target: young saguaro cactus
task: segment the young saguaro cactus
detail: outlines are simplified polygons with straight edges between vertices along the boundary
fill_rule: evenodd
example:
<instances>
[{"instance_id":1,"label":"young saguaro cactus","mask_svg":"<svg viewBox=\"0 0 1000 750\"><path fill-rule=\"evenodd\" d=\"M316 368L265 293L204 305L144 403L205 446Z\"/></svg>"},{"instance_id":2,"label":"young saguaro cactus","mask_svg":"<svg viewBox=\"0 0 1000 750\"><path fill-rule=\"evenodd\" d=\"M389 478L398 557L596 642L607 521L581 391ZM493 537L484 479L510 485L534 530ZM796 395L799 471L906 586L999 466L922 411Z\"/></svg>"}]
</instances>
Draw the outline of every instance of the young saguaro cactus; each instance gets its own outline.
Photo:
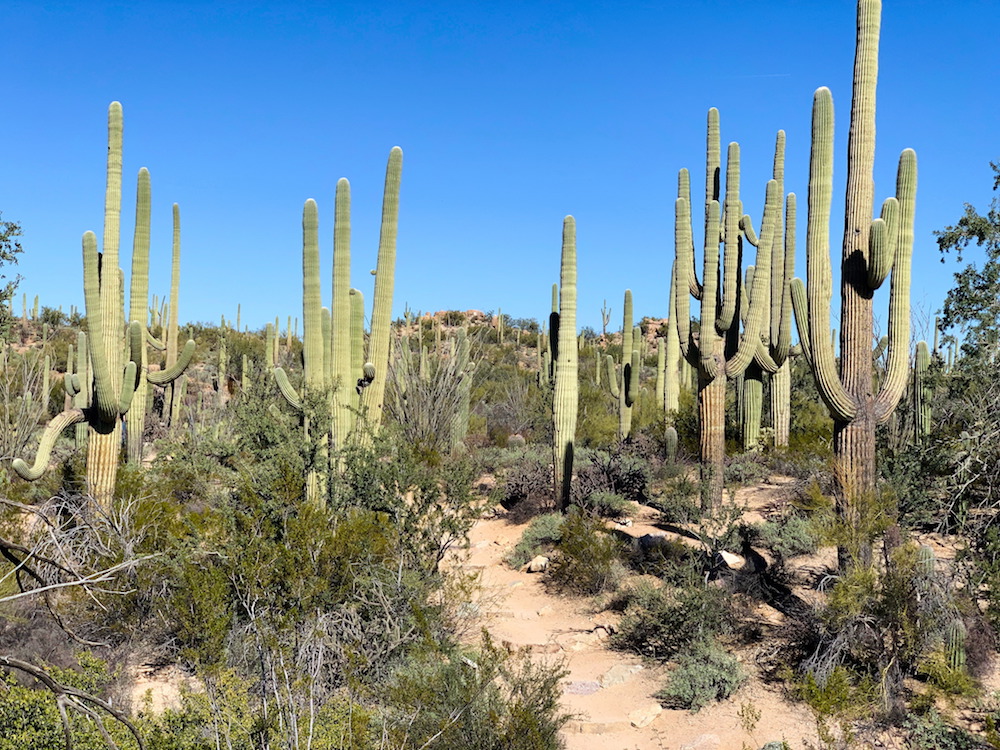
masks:
<instances>
[{"instance_id":1,"label":"young saguaro cactus","mask_svg":"<svg viewBox=\"0 0 1000 750\"><path fill-rule=\"evenodd\" d=\"M568 216L564 218L559 288L560 292L556 344L554 348L554 377L553 414L554 436L554 488L558 507L565 511L569 508L575 436L578 412L579 386L579 355L576 339L577 285L576 230L574 217Z\"/></svg>"},{"instance_id":2,"label":"young saguaro cactus","mask_svg":"<svg viewBox=\"0 0 1000 750\"><path fill-rule=\"evenodd\" d=\"M618 401L619 425L618 436L620 440L624 440L630 436L632 423L632 405L638 397L638 381L640 369L640 355L634 339L633 316L633 302L631 290L625 290L624 295L622 339L622 367L617 368L614 359L610 354L606 358L608 388L610 395Z\"/></svg>"},{"instance_id":3,"label":"young saguaro cactus","mask_svg":"<svg viewBox=\"0 0 1000 750\"><path fill-rule=\"evenodd\" d=\"M930 352L925 341L917 342L914 359L912 383L913 393L914 439L916 443L921 443L931 434L931 401L932 395L927 384L927 375L930 365Z\"/></svg>"},{"instance_id":4,"label":"young saguaro cactus","mask_svg":"<svg viewBox=\"0 0 1000 750\"><path fill-rule=\"evenodd\" d=\"M830 255L829 221L833 186L833 107L831 91L823 86L814 93L812 118L812 145L810 158L807 245L807 295L797 294L796 318L808 320L808 339L813 375L834 420L834 452L839 464L836 508L841 518L864 537L862 503L870 502L876 490L875 427L890 418L906 387L909 355L910 282L917 169L915 153L909 149L902 151L897 172L896 196L884 201L881 217L873 220L875 135L875 102L881 10L881 0L859 0L857 32L847 167L847 188L841 268L841 318L839 366L830 337L830 311L833 288ZM891 274L886 374L877 393L872 384L873 294ZM843 546L839 551L841 568L871 559L870 540L861 537L854 552Z\"/></svg>"}]
</instances>

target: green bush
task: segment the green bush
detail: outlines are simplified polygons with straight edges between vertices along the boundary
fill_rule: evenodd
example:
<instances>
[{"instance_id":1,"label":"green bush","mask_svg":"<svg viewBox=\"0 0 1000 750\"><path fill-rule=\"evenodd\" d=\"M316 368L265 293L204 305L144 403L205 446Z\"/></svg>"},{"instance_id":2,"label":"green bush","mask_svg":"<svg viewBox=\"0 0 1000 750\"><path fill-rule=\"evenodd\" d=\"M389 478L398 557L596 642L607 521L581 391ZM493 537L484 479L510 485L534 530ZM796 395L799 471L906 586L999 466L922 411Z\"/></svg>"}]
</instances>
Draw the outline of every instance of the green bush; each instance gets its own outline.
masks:
<instances>
[{"instance_id":1,"label":"green bush","mask_svg":"<svg viewBox=\"0 0 1000 750\"><path fill-rule=\"evenodd\" d=\"M506 561L511 567L519 568L526 564L536 555L550 552L559 542L562 537L563 515L559 513L549 513L535 518L524 532L519 542L507 556Z\"/></svg>"},{"instance_id":2,"label":"green bush","mask_svg":"<svg viewBox=\"0 0 1000 750\"><path fill-rule=\"evenodd\" d=\"M784 516L776 521L766 521L757 528L757 539L760 544L774 553L784 558L805 554L811 554L815 552L818 546L819 540L809 521L798 514L793 513Z\"/></svg>"},{"instance_id":3,"label":"green bush","mask_svg":"<svg viewBox=\"0 0 1000 750\"><path fill-rule=\"evenodd\" d=\"M622 573L619 544L606 530L602 521L574 507L570 509L563 523L556 553L550 562L547 572L548 579L559 589L583 595L597 594L614 587Z\"/></svg>"},{"instance_id":4,"label":"green bush","mask_svg":"<svg viewBox=\"0 0 1000 750\"><path fill-rule=\"evenodd\" d=\"M633 508L633 504L617 493L605 491L594 491L579 501L579 506L591 513L604 518L621 518L627 516Z\"/></svg>"},{"instance_id":5,"label":"green bush","mask_svg":"<svg viewBox=\"0 0 1000 750\"><path fill-rule=\"evenodd\" d=\"M711 702L726 699L746 681L746 673L736 659L725 651L714 639L701 639L693 643L679 655L677 668L671 673L667 685L655 695L674 708L684 708L696 712Z\"/></svg>"},{"instance_id":6,"label":"green bush","mask_svg":"<svg viewBox=\"0 0 1000 750\"><path fill-rule=\"evenodd\" d=\"M437 747L452 750L555 750L563 745L557 733L570 718L560 710L561 680L567 675L561 666L535 664L527 653L511 655L493 644L485 631L479 652L450 654L444 657L431 657L412 663L397 673L389 687L388 694L392 708L387 725L390 747Z\"/></svg>"},{"instance_id":7,"label":"green bush","mask_svg":"<svg viewBox=\"0 0 1000 750\"><path fill-rule=\"evenodd\" d=\"M698 584L674 589L640 585L631 592L619 625L610 642L613 648L635 652L643 656L661 660L670 659L689 643L707 639L717 633L731 632L735 623L729 600L730 595L720 589Z\"/></svg>"}]
</instances>

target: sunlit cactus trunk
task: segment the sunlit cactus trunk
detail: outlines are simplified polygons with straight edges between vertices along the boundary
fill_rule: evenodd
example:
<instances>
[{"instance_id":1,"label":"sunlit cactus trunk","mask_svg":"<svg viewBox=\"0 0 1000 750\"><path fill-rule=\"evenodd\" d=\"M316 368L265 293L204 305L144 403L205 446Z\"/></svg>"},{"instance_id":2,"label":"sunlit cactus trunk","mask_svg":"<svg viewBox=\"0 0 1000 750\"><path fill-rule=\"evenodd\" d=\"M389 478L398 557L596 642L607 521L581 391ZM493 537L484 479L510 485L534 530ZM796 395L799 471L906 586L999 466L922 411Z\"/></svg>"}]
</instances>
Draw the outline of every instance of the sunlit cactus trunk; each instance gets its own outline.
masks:
<instances>
[{"instance_id":1,"label":"sunlit cactus trunk","mask_svg":"<svg viewBox=\"0 0 1000 750\"><path fill-rule=\"evenodd\" d=\"M577 269L575 220L571 215L564 219L559 290L558 335L555 353L553 408L554 442L554 487L558 507L565 511L569 507L579 395L579 357L576 339L577 291Z\"/></svg>"}]
</instances>

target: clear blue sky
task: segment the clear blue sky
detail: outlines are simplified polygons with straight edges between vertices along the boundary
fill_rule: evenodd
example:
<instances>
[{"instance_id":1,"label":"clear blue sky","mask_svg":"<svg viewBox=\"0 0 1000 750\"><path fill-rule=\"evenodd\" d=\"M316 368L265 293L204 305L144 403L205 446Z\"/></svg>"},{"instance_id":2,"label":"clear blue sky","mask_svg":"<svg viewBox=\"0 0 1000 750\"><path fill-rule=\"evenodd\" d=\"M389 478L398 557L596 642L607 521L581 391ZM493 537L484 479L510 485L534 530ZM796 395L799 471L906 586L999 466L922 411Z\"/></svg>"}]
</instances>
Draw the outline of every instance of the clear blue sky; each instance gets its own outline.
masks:
<instances>
[{"instance_id":1,"label":"clear blue sky","mask_svg":"<svg viewBox=\"0 0 1000 750\"><path fill-rule=\"evenodd\" d=\"M703 184L705 111L720 108L723 141L737 140L743 151L742 195L748 211L759 218L777 128L787 130L787 189L806 196L811 94L821 84L832 88L837 118L836 195L843 194L856 4L850 0L611 3L573 2L108 3L6 2L1 53L6 110L0 126L3 149L0 212L23 225L22 289L48 306L82 305L81 234L102 226L107 104L120 99L125 113L122 250L131 249L135 175L141 165L150 168L153 188L152 293L169 289L171 203L180 203L183 235L181 319L216 322L242 302L243 321L256 328L275 316L301 315L301 208L307 197L319 202L324 275L331 266L334 186L340 176L353 185L353 284L365 291L369 309L386 159L392 145L404 148L395 310L501 309L516 317L545 318L558 272L562 217L571 212L578 222L580 325L599 328L601 300L607 299L618 329L624 288L633 289L637 315L665 315L673 239L673 205L677 169L691 167L695 187ZM898 152L913 146L919 161L913 300L919 323L939 307L957 264L941 265L931 232L959 218L965 200L985 209L991 195L990 160L1000 159L997 46L1000 6L995 0L884 0L878 98L877 203L892 192ZM839 247L841 212L835 204L832 232ZM805 275L804 239L800 239L799 275Z\"/></svg>"}]
</instances>

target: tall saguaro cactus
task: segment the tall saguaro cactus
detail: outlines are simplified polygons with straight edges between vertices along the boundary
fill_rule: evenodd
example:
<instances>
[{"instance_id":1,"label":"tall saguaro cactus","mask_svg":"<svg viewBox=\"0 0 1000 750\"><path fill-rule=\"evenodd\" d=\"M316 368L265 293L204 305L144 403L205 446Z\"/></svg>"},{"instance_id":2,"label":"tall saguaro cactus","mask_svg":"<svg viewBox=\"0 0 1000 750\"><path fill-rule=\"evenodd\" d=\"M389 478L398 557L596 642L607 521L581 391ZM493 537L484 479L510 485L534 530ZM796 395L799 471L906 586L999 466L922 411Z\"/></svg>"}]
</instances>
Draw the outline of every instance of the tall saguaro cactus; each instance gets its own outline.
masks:
<instances>
[{"instance_id":1,"label":"tall saguaro cactus","mask_svg":"<svg viewBox=\"0 0 1000 750\"><path fill-rule=\"evenodd\" d=\"M135 392L145 390L145 381L141 380L146 331L144 327L146 299L143 295L141 315L125 327L122 274L119 264L123 119L121 105L113 101L108 112L108 151L103 253L98 255L96 237L91 231L83 235L84 287L89 337L78 341L78 357L87 356L90 371L79 358L77 372L70 379L70 389L74 392L76 408L64 411L50 422L43 433L33 467L16 458L13 469L24 479L36 480L44 473L55 442L62 430L73 424L88 423L87 479L89 492L101 504L109 506L113 496L121 446L121 420L131 409ZM139 176L138 216L135 243L139 258L133 262L142 274L142 246L148 247L148 223L142 216L148 206L148 174L142 169ZM184 370L193 355L195 344L190 340L174 367L160 373L149 373L149 382L165 383Z\"/></svg>"},{"instance_id":2,"label":"tall saguaro cactus","mask_svg":"<svg viewBox=\"0 0 1000 750\"><path fill-rule=\"evenodd\" d=\"M372 410L373 423L380 419L383 396L373 401L361 401L361 394L378 379L384 380L388 364L388 342L396 244L395 239L402 151L396 147L390 154L384 199L382 235L376 272L375 307L368 361L364 359L363 344L364 302L360 292L350 287L350 185L346 179L338 180L335 201L332 310L323 307L321 297L317 204L311 199L306 202L303 212L303 343L304 375L302 396L296 392L282 368L274 367L274 374L281 391L290 405L305 416L305 397L310 393L327 392L330 406L330 423L318 425L305 424L306 435L314 448L314 467L306 478L307 499L321 505L325 503L329 469L329 445L338 450L344 446L354 425L354 416L361 404ZM383 358L381 339L375 335L377 325L384 328L385 350L381 370L370 358Z\"/></svg>"},{"instance_id":3,"label":"tall saguaro cactus","mask_svg":"<svg viewBox=\"0 0 1000 750\"><path fill-rule=\"evenodd\" d=\"M777 249L776 236L780 238L784 134L779 132L775 149L774 178L768 181L760 237L754 232L749 217L744 214L740 194L739 146L735 143L728 144L724 202L720 205L721 149L718 111L712 108L708 116L704 259L703 282L699 284L694 274L694 248L689 174L685 169L680 171L675 209L675 318L682 355L698 372L699 433L703 484L703 504L707 507L718 505L722 500L725 451L725 398L727 377L742 376L752 363L771 372L778 367L774 357L782 352L771 343L785 340L774 330L775 320L781 328L780 310L791 306L784 291L772 291L772 259ZM757 248L757 261L746 289L742 288L740 267L744 237ZM689 316L689 296L684 289L701 301L699 333L692 333ZM785 338L790 337L790 314L785 323ZM720 273L719 244L723 244L724 252ZM782 275L781 289L788 286Z\"/></svg>"},{"instance_id":4,"label":"tall saguaro cactus","mask_svg":"<svg viewBox=\"0 0 1000 750\"><path fill-rule=\"evenodd\" d=\"M909 355L909 300L916 180L916 154L908 148L900 154L895 197L884 201L881 218L873 220L876 89L881 0L859 0L847 171L847 188L841 269L841 317L839 370L830 336L830 307L832 292L829 228L833 167L833 104L829 88L817 89L813 103L807 242L808 309L799 303L795 314L807 317L811 363L817 386L834 419L834 451L840 466L836 501L839 514L848 526L863 533L863 504L872 502L875 491L875 426L888 420L906 388ZM886 374L876 394L872 378L873 294L891 273ZM839 554L841 567L870 559L870 544L862 537L853 551L842 547Z\"/></svg>"},{"instance_id":5,"label":"tall saguaro cactus","mask_svg":"<svg viewBox=\"0 0 1000 750\"><path fill-rule=\"evenodd\" d=\"M579 359L576 336L577 276L576 243L576 229L574 217L568 215L564 220L559 291L559 304L556 346L554 350L554 384L553 407L554 442L554 487L558 506L565 511L569 505L579 393L578 371Z\"/></svg>"}]
</instances>

